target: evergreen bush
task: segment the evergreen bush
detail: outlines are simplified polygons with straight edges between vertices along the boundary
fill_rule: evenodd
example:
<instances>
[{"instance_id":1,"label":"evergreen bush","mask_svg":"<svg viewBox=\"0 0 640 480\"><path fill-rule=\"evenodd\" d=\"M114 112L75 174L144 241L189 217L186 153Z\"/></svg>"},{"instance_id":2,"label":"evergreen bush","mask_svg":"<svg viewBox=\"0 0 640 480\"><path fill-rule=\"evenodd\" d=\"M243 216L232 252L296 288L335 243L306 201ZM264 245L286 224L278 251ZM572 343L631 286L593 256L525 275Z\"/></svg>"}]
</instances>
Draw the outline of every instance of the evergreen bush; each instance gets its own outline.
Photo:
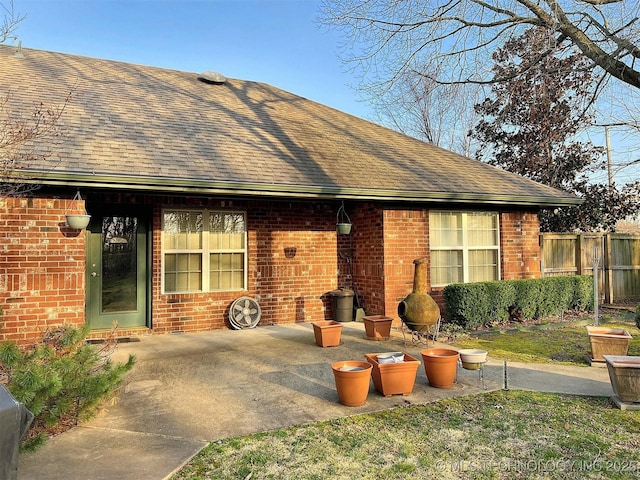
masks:
<instances>
[{"instance_id":1,"label":"evergreen bush","mask_svg":"<svg viewBox=\"0 0 640 480\"><path fill-rule=\"evenodd\" d=\"M576 276L567 277L572 279L574 286L574 296L572 302L572 308L576 310L580 310L593 311L594 307L594 285L592 276L582 275Z\"/></svg>"},{"instance_id":2,"label":"evergreen bush","mask_svg":"<svg viewBox=\"0 0 640 480\"><path fill-rule=\"evenodd\" d=\"M445 316L448 321L468 329L472 329L510 320L515 321L533 320L551 315L560 315L569 310L591 310L593 306L593 278L589 276L564 276L533 279L471 283L465 284L452 284L445 287L443 293L445 304Z\"/></svg>"},{"instance_id":3,"label":"evergreen bush","mask_svg":"<svg viewBox=\"0 0 640 480\"><path fill-rule=\"evenodd\" d=\"M72 326L63 326L47 330L40 342L28 349L21 350L15 342L0 342L0 380L17 400L23 403L34 415L34 419L22 445L23 449L31 450L43 444L47 435L61 432L94 415L101 402L113 397L117 393L125 374L134 366L135 358L131 355L126 363L113 365L109 357L115 346L115 338L110 338L99 347L85 342L89 326L79 329Z\"/></svg>"}]
</instances>

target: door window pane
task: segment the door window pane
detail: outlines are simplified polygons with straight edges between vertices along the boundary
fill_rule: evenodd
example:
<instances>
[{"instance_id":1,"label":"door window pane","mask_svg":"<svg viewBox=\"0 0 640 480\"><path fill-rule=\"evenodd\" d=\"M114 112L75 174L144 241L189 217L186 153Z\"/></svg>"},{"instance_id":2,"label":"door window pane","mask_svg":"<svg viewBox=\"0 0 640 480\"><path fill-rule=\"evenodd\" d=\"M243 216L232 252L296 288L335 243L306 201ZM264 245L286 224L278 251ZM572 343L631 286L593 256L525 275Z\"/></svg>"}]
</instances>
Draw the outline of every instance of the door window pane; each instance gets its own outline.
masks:
<instances>
[{"instance_id":1,"label":"door window pane","mask_svg":"<svg viewBox=\"0 0 640 480\"><path fill-rule=\"evenodd\" d=\"M137 241L138 219L134 217L107 216L102 219L102 240L101 297L101 313L108 313L136 311L138 294L137 287Z\"/></svg>"}]
</instances>

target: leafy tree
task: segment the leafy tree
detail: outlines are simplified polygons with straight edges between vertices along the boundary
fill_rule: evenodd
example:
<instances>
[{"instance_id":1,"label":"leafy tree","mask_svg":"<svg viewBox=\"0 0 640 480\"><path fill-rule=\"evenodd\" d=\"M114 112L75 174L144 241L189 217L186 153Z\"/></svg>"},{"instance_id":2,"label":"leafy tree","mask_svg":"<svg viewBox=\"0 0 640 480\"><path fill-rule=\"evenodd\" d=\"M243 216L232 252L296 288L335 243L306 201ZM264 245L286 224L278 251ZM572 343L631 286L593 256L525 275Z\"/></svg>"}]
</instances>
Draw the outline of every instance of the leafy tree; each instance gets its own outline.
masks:
<instances>
[{"instance_id":1,"label":"leafy tree","mask_svg":"<svg viewBox=\"0 0 640 480\"><path fill-rule=\"evenodd\" d=\"M553 56L547 54L551 47L546 42L550 35L539 27L527 30L522 36L512 39L494 53L494 74L496 78L513 78L509 81L491 84L492 96L476 106L476 112L484 117L476 126L472 134L480 143L478 158L492 164L550 186L574 193L585 200L581 206L563 208L553 212L545 211L541 213L541 227L543 231L553 231L614 229L616 221L635 211L638 206L637 185L628 185L619 190L614 186L591 184L589 175L606 167L602 159L603 149L590 143L576 140L577 135L591 124L592 116L588 114L595 81L593 73L583 54L576 52L566 55L557 47Z\"/></svg>"}]
</instances>

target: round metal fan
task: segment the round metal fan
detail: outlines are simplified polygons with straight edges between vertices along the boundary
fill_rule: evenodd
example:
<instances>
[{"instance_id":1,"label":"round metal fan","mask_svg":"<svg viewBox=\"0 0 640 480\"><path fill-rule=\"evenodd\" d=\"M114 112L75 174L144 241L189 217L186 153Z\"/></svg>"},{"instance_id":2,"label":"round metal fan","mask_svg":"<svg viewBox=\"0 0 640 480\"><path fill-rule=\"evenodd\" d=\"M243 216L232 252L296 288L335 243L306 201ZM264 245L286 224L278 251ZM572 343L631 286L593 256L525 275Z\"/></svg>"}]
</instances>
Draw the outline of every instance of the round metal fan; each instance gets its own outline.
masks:
<instances>
[{"instance_id":1,"label":"round metal fan","mask_svg":"<svg viewBox=\"0 0 640 480\"><path fill-rule=\"evenodd\" d=\"M259 323L261 316L261 308L256 300L246 295L235 300L231 305L229 313L229 319L231 326L235 329L254 328Z\"/></svg>"}]
</instances>

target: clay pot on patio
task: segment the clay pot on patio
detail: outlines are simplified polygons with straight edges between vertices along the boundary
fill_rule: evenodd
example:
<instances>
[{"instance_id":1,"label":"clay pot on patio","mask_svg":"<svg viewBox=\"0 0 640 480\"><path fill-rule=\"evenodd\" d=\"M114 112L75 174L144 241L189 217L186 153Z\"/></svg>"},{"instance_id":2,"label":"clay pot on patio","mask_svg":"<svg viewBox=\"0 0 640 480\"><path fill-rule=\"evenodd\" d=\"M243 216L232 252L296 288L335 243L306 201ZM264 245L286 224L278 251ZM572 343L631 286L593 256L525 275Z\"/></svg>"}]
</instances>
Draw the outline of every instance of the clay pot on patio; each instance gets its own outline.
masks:
<instances>
[{"instance_id":1,"label":"clay pot on patio","mask_svg":"<svg viewBox=\"0 0 640 480\"><path fill-rule=\"evenodd\" d=\"M430 385L437 388L451 388L456 378L459 356L459 352L455 350L439 348L427 349L421 351L425 372Z\"/></svg>"},{"instance_id":2,"label":"clay pot on patio","mask_svg":"<svg viewBox=\"0 0 640 480\"><path fill-rule=\"evenodd\" d=\"M413 392L417 371L420 364L419 360L403 352L392 352L388 354L365 354L365 357L372 366L372 377L375 389L386 397L393 395L407 395ZM391 355L396 353L401 355Z\"/></svg>"},{"instance_id":3,"label":"clay pot on patio","mask_svg":"<svg viewBox=\"0 0 640 480\"><path fill-rule=\"evenodd\" d=\"M622 402L629 403L640 403L640 356L621 356L603 355L607 366L612 388L615 394Z\"/></svg>"},{"instance_id":4,"label":"clay pot on patio","mask_svg":"<svg viewBox=\"0 0 640 480\"><path fill-rule=\"evenodd\" d=\"M372 366L370 363L361 361L340 361L332 364L336 388L340 403L346 406L360 406L365 404L368 395L371 379Z\"/></svg>"},{"instance_id":5,"label":"clay pot on patio","mask_svg":"<svg viewBox=\"0 0 640 480\"><path fill-rule=\"evenodd\" d=\"M365 339L370 340L379 341L384 340L388 340L390 337L391 328L393 319L382 315L371 315L369 316L364 316L363 320L365 328Z\"/></svg>"},{"instance_id":6,"label":"clay pot on patio","mask_svg":"<svg viewBox=\"0 0 640 480\"><path fill-rule=\"evenodd\" d=\"M314 331L315 341L318 346L325 347L339 346L341 341L342 324L332 320L327 321L319 321L312 323Z\"/></svg>"},{"instance_id":7,"label":"clay pot on patio","mask_svg":"<svg viewBox=\"0 0 640 480\"><path fill-rule=\"evenodd\" d=\"M591 347L590 358L592 362L604 362L604 355L623 356L627 355L629 343L632 338L628 331L624 329L593 326L586 327Z\"/></svg>"}]
</instances>

